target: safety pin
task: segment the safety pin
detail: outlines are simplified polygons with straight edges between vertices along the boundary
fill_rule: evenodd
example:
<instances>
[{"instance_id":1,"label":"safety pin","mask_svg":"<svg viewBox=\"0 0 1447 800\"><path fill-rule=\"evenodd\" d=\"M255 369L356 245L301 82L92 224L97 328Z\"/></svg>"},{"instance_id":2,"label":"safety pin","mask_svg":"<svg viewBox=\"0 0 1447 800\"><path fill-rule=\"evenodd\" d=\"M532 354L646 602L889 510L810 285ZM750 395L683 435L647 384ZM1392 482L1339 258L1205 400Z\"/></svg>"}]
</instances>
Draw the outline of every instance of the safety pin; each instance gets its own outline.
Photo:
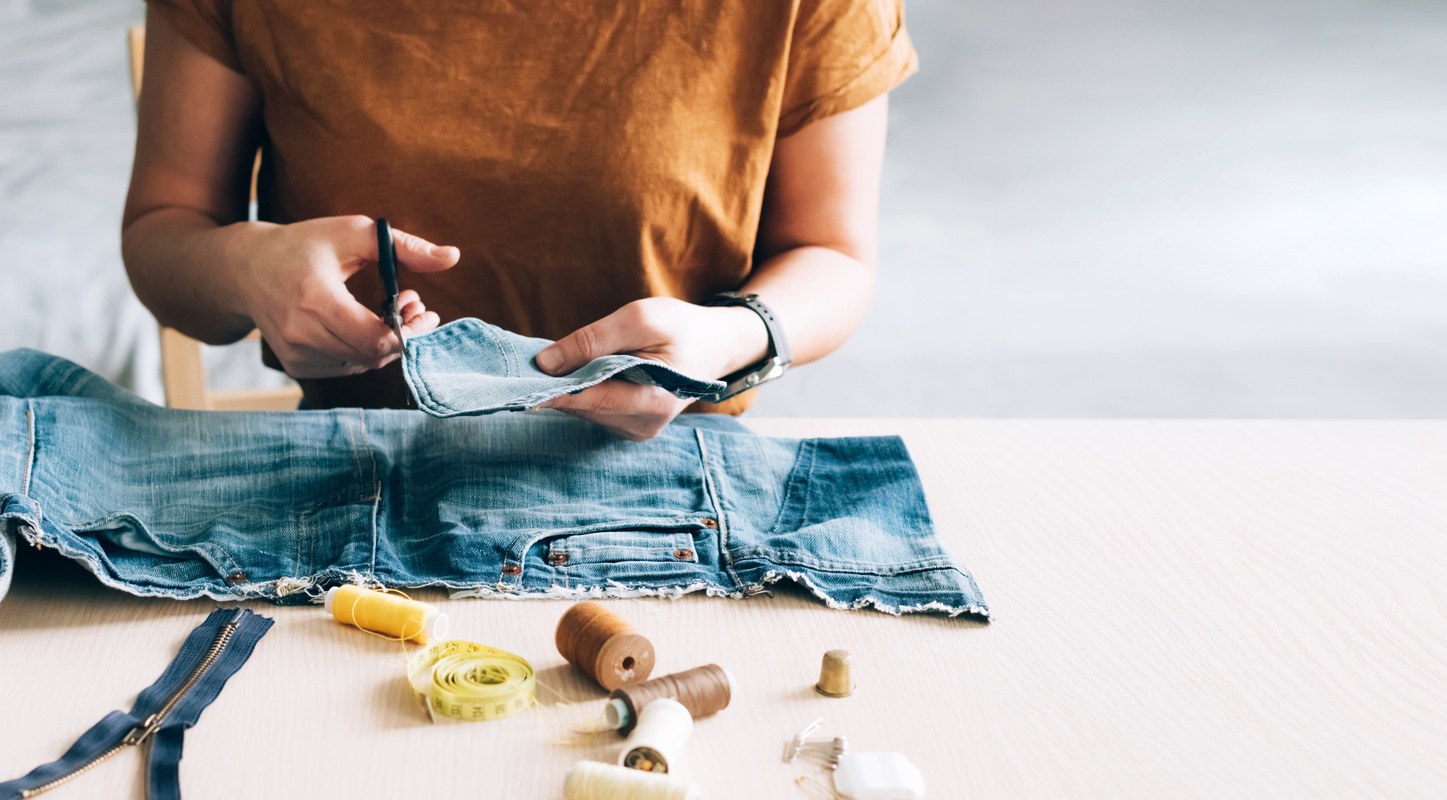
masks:
<instances>
[{"instance_id":1,"label":"safety pin","mask_svg":"<svg viewBox=\"0 0 1447 800\"><path fill-rule=\"evenodd\" d=\"M808 736L817 731L822 725L824 718L820 717L811 723L785 743L783 751L783 762L792 763L799 755Z\"/></svg>"}]
</instances>

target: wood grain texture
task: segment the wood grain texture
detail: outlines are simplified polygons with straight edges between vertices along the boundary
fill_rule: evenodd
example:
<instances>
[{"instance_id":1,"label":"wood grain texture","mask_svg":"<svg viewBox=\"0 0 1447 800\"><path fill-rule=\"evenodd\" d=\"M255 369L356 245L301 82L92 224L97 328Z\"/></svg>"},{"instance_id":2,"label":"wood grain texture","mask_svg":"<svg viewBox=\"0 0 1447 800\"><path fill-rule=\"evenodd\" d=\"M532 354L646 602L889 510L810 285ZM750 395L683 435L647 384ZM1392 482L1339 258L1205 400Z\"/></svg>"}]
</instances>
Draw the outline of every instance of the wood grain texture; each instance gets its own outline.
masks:
<instances>
[{"instance_id":1,"label":"wood grain texture","mask_svg":"<svg viewBox=\"0 0 1447 800\"><path fill-rule=\"evenodd\" d=\"M212 410L221 411L235 411L252 410L285 411L296 410L302 398L302 392L298 386L287 386L274 389L256 389L216 392L210 392Z\"/></svg>"},{"instance_id":2,"label":"wood grain texture","mask_svg":"<svg viewBox=\"0 0 1447 800\"><path fill-rule=\"evenodd\" d=\"M812 770L779 763L781 741L817 715L860 750L899 750L922 767L933 798L1099 797L1270 798L1442 797L1447 782L1447 422L1255 422L754 420L760 433L795 436L900 433L918 462L941 537L978 579L998 617L993 624L829 610L798 590L742 601L696 597L608 602L658 646L657 675L714 661L734 669L740 688L732 707L696 725L688 767L710 798L806 798L790 781ZM567 606L559 601L448 601L439 593L420 592L453 615L453 635L524 654L540 670L543 708L495 723L429 725L407 697L401 647L336 624L318 608L251 605L278 623L187 738L181 781L187 797L559 797L563 770L577 758L611 759L617 740L570 741L568 726L597 712L604 695L573 673L552 647L553 625ZM153 681L212 603L145 600L105 590L61 558L23 553L11 594L0 606L0 776L11 778L59 755L81 731ZM128 753L48 797L138 797L139 757ZM811 690L821 656L831 646L853 651L859 691L847 700L824 699Z\"/></svg>"},{"instance_id":3,"label":"wood grain texture","mask_svg":"<svg viewBox=\"0 0 1447 800\"><path fill-rule=\"evenodd\" d=\"M208 410L212 408L211 398L202 357L201 343L172 328L161 326L160 333L162 364L162 377L167 407L179 409Z\"/></svg>"}]
</instances>

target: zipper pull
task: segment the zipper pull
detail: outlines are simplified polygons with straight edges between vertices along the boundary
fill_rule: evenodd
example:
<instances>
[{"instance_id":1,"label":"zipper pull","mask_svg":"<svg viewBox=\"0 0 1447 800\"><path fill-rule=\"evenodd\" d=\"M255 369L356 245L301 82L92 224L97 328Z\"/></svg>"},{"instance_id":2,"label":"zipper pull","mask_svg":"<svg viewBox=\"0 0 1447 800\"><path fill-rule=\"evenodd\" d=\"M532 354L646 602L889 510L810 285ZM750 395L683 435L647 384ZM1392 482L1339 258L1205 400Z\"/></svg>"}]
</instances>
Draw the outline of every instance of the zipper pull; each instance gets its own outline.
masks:
<instances>
[{"instance_id":1,"label":"zipper pull","mask_svg":"<svg viewBox=\"0 0 1447 800\"><path fill-rule=\"evenodd\" d=\"M162 720L160 713L153 713L129 732L122 741L122 745L131 746L138 745L143 742L158 729Z\"/></svg>"}]
</instances>

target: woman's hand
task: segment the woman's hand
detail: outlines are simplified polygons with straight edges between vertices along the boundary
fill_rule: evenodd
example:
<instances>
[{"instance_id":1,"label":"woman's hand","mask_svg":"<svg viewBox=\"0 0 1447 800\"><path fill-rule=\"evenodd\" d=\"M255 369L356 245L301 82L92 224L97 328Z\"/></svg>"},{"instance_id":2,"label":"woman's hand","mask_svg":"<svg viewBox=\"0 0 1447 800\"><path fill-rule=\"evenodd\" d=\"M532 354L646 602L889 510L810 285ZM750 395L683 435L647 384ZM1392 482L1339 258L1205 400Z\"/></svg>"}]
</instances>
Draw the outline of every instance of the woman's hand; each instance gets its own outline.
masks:
<instances>
[{"instance_id":1,"label":"woman's hand","mask_svg":"<svg viewBox=\"0 0 1447 800\"><path fill-rule=\"evenodd\" d=\"M314 219L287 225L248 221L248 194L257 147L264 137L261 95L249 80L196 47L154 9L147 9L145 90L140 97L136 155L123 219L122 254L136 294L161 323L210 344L229 344L258 327L290 376L304 378L341 376L375 369L396 358L402 345L375 312L355 300L344 282L378 257L375 223L364 215ZM400 266L416 272L432 272L452 267L460 258L456 247L439 247L394 229ZM425 310L415 291L399 294L404 331L416 336L437 326L439 317Z\"/></svg>"},{"instance_id":2,"label":"woman's hand","mask_svg":"<svg viewBox=\"0 0 1447 800\"><path fill-rule=\"evenodd\" d=\"M251 319L292 378L321 378L355 374L378 368L398 358L402 344L377 313L354 299L344 282L365 266L375 264L378 254L375 222L363 215L310 220L288 225L268 226L251 234L244 256L236 260L229 281L241 306L235 310ZM439 247L418 237L393 229L399 266L415 272L437 272L454 266L460 257L457 247ZM417 336L432 330L440 323L437 314L427 311L416 292L408 289L398 295L405 336Z\"/></svg>"},{"instance_id":3,"label":"woman's hand","mask_svg":"<svg viewBox=\"0 0 1447 800\"><path fill-rule=\"evenodd\" d=\"M621 353L659 361L694 377L717 378L761 360L767 354L768 330L755 312L741 307L703 307L672 298L656 297L633 301L616 312L573 333L541 351L535 359L540 370L554 376L565 375L602 356ZM641 441L654 437L692 401L680 399L660 388L616 380L609 380L576 394L563 396L542 404L599 424L620 438Z\"/></svg>"}]
</instances>

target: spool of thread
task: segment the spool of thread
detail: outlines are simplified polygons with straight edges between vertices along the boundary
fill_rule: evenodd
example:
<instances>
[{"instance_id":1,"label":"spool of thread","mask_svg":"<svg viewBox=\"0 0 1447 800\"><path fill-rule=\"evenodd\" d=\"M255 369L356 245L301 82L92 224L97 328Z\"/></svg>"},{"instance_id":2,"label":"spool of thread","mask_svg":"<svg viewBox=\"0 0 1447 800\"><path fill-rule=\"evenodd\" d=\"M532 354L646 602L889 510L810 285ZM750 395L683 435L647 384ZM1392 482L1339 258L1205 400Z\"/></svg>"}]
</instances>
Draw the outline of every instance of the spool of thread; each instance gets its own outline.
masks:
<instances>
[{"instance_id":1,"label":"spool of thread","mask_svg":"<svg viewBox=\"0 0 1447 800\"><path fill-rule=\"evenodd\" d=\"M674 776L642 772L612 765L579 760L565 777L563 793L566 800L699 800L701 793L698 784Z\"/></svg>"},{"instance_id":2,"label":"spool of thread","mask_svg":"<svg viewBox=\"0 0 1447 800\"><path fill-rule=\"evenodd\" d=\"M663 698L654 700L645 705L639 714L638 724L629 736L620 755L619 764L625 767L641 771L666 773L670 771L670 766L686 744L693 728L693 719L687 708L675 700Z\"/></svg>"},{"instance_id":3,"label":"spool of thread","mask_svg":"<svg viewBox=\"0 0 1447 800\"><path fill-rule=\"evenodd\" d=\"M564 658L606 689L610 690L647 679L654 665L655 655L651 642L614 614L598 603L580 602L571 607L559 621L555 637L557 648Z\"/></svg>"},{"instance_id":4,"label":"spool of thread","mask_svg":"<svg viewBox=\"0 0 1447 800\"><path fill-rule=\"evenodd\" d=\"M604 708L604 721L607 726L618 730L620 735L627 736L637 724L639 710L654 700L662 698L674 699L683 705L695 720L711 715L729 705L735 684L732 672L715 664L709 664L688 670L629 685L614 690Z\"/></svg>"},{"instance_id":5,"label":"spool of thread","mask_svg":"<svg viewBox=\"0 0 1447 800\"><path fill-rule=\"evenodd\" d=\"M434 606L396 595L352 585L330 588L325 595L324 607L337 621L402 640L410 639L422 644L445 637L449 627L449 619Z\"/></svg>"}]
</instances>

